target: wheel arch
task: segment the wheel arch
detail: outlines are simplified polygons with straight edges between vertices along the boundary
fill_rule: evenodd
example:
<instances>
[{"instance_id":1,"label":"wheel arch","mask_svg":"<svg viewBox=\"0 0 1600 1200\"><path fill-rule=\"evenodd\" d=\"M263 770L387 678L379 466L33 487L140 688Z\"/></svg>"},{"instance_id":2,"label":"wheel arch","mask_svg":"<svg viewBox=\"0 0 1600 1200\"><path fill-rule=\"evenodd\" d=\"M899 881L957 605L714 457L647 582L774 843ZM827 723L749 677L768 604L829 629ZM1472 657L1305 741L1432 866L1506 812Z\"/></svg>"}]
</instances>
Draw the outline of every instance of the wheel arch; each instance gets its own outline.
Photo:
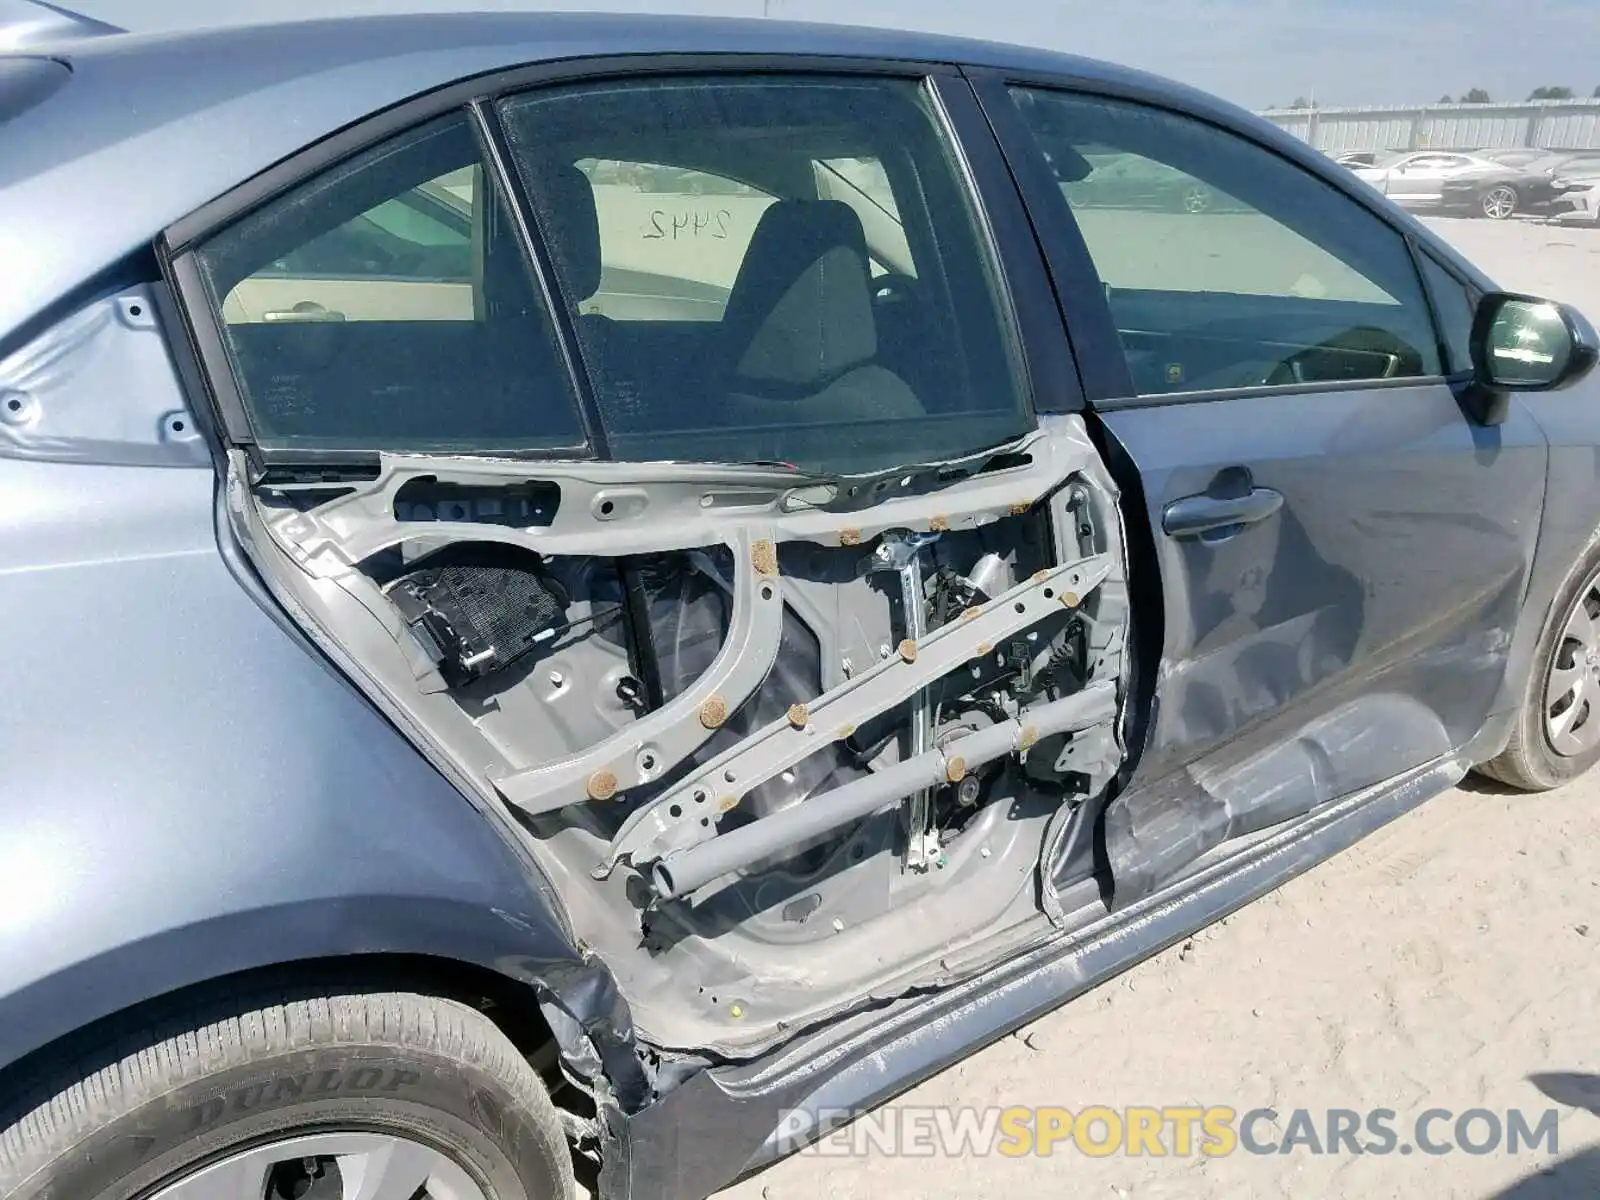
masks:
<instances>
[{"instance_id":1,"label":"wheel arch","mask_svg":"<svg viewBox=\"0 0 1600 1200\"><path fill-rule=\"evenodd\" d=\"M481 1011L543 1075L554 1096L561 1081L551 1052L565 1053L547 1013L557 1001L546 983L470 959L417 951L393 950L369 952L352 951L274 962L201 979L135 999L122 992L95 1007L106 1010L85 1021L85 1006L72 1004L68 992L55 992L49 998L64 1004L63 1020L78 1020L59 1035L0 1068L0 1129L54 1088L63 1069L86 1075L118 1061L135 1038L166 1025L187 1021L196 1026L226 1016L251 997L324 993L331 987L353 992L403 991L452 1000ZM587 1105L578 1104L578 1116L589 1116ZM74 986L73 980L62 980L64 989Z\"/></svg>"},{"instance_id":2,"label":"wheel arch","mask_svg":"<svg viewBox=\"0 0 1600 1200\"><path fill-rule=\"evenodd\" d=\"M341 1098L344 1113L355 1103L405 1099L399 1107L430 1112L440 1106L459 1126L477 1126L491 1138L512 1126L521 1131L498 1145L550 1186L533 1188L538 1195L568 1194L559 1177L578 1165L570 1144L592 1129L594 1107L583 1090L570 1087L547 1049L555 1036L530 998L534 989L485 966L435 956L366 954L307 960L221 977L153 998L74 1031L0 1072L0 1193L40 1197L123 1194L127 1172L144 1172L140 1196L242 1150L322 1132L347 1142L350 1132L385 1133L385 1116L363 1108L358 1130L330 1129L328 1116L274 1124L273 1104ZM217 1138L216 1125L228 1118L255 1123L242 1139ZM188 1160L173 1160L174 1147L189 1147ZM346 1144L328 1153L362 1152ZM405 1064L414 1055L426 1066Z\"/></svg>"},{"instance_id":3,"label":"wheel arch","mask_svg":"<svg viewBox=\"0 0 1600 1200\"><path fill-rule=\"evenodd\" d=\"M584 1074L600 1074L624 1104L644 1087L627 1009L605 967L503 909L458 902L401 897L340 898L232 913L111 948L45 976L4 999L10 1019L0 1030L0 1093L5 1105L61 1071L63 1063L104 1067L132 1035L172 1016L225 1011L229 998L334 985L359 990L404 990L461 1001L483 1011L522 1052L549 1071L548 1046Z\"/></svg>"},{"instance_id":4,"label":"wheel arch","mask_svg":"<svg viewBox=\"0 0 1600 1200\"><path fill-rule=\"evenodd\" d=\"M1591 377L1569 391L1548 394L1528 393L1517 397L1541 428L1550 447L1544 500L1540 512L1538 536L1522 608L1523 618L1513 630L1507 668L1494 711L1508 715L1517 709L1532 672L1536 670L1535 648L1562 588L1600 546L1600 520L1595 517L1591 498L1600 487L1600 460L1593 449L1593 428L1600 415L1600 377ZM1504 746L1483 746L1482 758L1492 758Z\"/></svg>"}]
</instances>

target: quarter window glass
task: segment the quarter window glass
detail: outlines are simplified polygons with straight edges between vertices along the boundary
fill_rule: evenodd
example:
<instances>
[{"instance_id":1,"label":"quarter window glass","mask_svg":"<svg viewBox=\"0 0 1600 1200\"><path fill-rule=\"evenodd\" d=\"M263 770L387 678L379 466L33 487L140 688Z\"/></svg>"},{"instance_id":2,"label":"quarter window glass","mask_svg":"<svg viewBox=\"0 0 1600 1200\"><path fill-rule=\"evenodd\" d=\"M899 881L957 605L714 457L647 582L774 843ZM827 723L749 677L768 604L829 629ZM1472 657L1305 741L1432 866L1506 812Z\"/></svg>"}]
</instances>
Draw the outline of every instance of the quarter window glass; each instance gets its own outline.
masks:
<instances>
[{"instance_id":1,"label":"quarter window glass","mask_svg":"<svg viewBox=\"0 0 1600 1200\"><path fill-rule=\"evenodd\" d=\"M1032 426L1006 304L983 227L922 84L900 80L719 76L666 78L547 89L510 99L501 106L512 149L568 300L611 445L620 457L779 461L819 471L853 473L953 458L1006 442Z\"/></svg>"},{"instance_id":2,"label":"quarter window glass","mask_svg":"<svg viewBox=\"0 0 1600 1200\"><path fill-rule=\"evenodd\" d=\"M224 316L232 323L262 322L305 301L335 300L345 320L426 319L471 321L474 316L472 219L478 169L468 168L422 184L291 250L238 283L224 300Z\"/></svg>"},{"instance_id":3,"label":"quarter window glass","mask_svg":"<svg viewBox=\"0 0 1600 1200\"><path fill-rule=\"evenodd\" d=\"M1140 105L1031 89L1012 92L1057 179L1107 292L1138 394L1437 375L1441 367L1429 310L1405 240L1392 227L1324 181L1248 141L1199 121Z\"/></svg>"},{"instance_id":4,"label":"quarter window glass","mask_svg":"<svg viewBox=\"0 0 1600 1200\"><path fill-rule=\"evenodd\" d=\"M258 208L196 251L201 273L221 315L224 340L258 440L267 445L502 452L576 447L584 441L572 389L548 311L540 300L500 195L486 183L477 140L463 117L451 117L366 152Z\"/></svg>"}]
</instances>

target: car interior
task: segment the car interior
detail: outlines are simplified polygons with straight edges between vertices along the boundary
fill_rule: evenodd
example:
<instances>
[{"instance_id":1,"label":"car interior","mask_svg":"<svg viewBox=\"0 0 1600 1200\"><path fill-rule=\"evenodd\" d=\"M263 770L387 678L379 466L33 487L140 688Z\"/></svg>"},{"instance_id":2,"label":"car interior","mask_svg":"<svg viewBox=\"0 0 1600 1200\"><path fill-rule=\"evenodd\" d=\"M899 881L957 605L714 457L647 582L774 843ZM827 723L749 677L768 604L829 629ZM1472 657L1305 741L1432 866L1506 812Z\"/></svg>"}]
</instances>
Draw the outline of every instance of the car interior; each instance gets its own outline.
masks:
<instances>
[{"instance_id":1,"label":"car interior","mask_svg":"<svg viewBox=\"0 0 1600 1200\"><path fill-rule=\"evenodd\" d=\"M831 88L818 97L834 110L800 123L781 114L782 89L747 85L732 90L707 130L689 91L667 87L589 95L574 118L559 92L506 101L502 117L571 304L584 313L579 330L612 441L625 457L632 437L704 448L708 437L748 460L780 459L810 432L835 444L841 430L865 437L884 422L989 422L994 442L1005 437L1007 400L988 381L1010 377L1009 355L1002 339L977 340L972 331L995 328L988 272L960 200L925 163L943 154L931 129L913 107L890 112L891 128L863 122ZM711 198L645 220L576 166L598 160L665 167L754 193L760 200ZM718 271L624 269L687 237L727 266ZM888 184L876 197L849 183L832 164L842 160L874 163ZM626 308L614 302L622 289L630 293ZM721 305L717 320L705 320L711 305Z\"/></svg>"}]
</instances>

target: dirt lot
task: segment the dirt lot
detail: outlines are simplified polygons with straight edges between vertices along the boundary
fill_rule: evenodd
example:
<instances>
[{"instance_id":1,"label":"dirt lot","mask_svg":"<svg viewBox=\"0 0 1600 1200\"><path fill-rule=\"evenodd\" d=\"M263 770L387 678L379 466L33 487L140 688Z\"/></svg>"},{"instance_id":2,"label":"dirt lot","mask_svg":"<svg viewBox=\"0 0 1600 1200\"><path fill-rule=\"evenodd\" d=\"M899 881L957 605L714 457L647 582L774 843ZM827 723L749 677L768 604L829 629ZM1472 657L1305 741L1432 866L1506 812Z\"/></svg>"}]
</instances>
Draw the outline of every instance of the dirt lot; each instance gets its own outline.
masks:
<instances>
[{"instance_id":1,"label":"dirt lot","mask_svg":"<svg viewBox=\"0 0 1600 1200\"><path fill-rule=\"evenodd\" d=\"M1089 1157L1066 1145L1048 1158L837 1156L807 1150L723 1194L739 1200L817 1200L821 1198L1085 1198L1457 1197L1547 1200L1600 1193L1600 777L1558 793L1523 799L1472 782L1437 799L1282 890L926 1083L899 1102L914 1105L1167 1106L1190 1104L1275 1109L1282 1119L1260 1127L1257 1141L1281 1138L1294 1109L1310 1109L1320 1128L1328 1108L1394 1110L1402 1144L1425 1109L1524 1111L1532 1125L1546 1109L1559 1109L1558 1152L1315 1154L1304 1148L1280 1155ZM1505 286L1575 302L1600 320L1600 231L1442 220L1438 226ZM1434 1141L1452 1141L1447 1120L1435 1126ZM1590 1080L1548 1080L1551 1073L1589 1075ZM1559 1101L1587 1101L1591 1112Z\"/></svg>"},{"instance_id":2,"label":"dirt lot","mask_svg":"<svg viewBox=\"0 0 1600 1200\"><path fill-rule=\"evenodd\" d=\"M1600 323L1600 229L1527 222L1496 223L1466 219L1442 219L1429 222L1506 288L1521 290L1572 303L1581 308L1591 320Z\"/></svg>"}]
</instances>

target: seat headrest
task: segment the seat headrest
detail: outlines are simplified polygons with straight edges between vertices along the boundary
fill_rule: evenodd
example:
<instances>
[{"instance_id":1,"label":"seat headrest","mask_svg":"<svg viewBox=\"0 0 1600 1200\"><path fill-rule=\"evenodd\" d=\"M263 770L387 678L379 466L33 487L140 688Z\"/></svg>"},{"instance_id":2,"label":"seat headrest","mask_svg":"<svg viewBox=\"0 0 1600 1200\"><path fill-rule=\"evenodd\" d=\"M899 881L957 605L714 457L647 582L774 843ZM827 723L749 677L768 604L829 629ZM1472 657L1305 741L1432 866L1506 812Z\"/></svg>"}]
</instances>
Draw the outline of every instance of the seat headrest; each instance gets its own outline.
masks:
<instances>
[{"instance_id":1,"label":"seat headrest","mask_svg":"<svg viewBox=\"0 0 1600 1200\"><path fill-rule=\"evenodd\" d=\"M595 193L587 175L574 164L557 164L548 170L541 181L542 209L550 251L562 277L561 282L576 302L588 299L599 289L602 266L600 229Z\"/></svg>"},{"instance_id":2,"label":"seat headrest","mask_svg":"<svg viewBox=\"0 0 1600 1200\"><path fill-rule=\"evenodd\" d=\"M795 200L775 202L762 214L729 296L722 327L732 349L735 376L743 381L801 387L823 385L843 372L875 358L877 346L865 236L860 219L849 206L839 201Z\"/></svg>"}]
</instances>

